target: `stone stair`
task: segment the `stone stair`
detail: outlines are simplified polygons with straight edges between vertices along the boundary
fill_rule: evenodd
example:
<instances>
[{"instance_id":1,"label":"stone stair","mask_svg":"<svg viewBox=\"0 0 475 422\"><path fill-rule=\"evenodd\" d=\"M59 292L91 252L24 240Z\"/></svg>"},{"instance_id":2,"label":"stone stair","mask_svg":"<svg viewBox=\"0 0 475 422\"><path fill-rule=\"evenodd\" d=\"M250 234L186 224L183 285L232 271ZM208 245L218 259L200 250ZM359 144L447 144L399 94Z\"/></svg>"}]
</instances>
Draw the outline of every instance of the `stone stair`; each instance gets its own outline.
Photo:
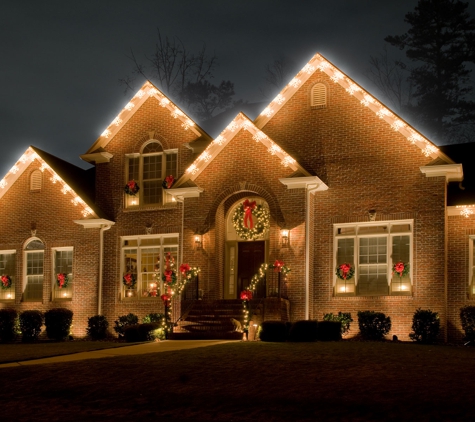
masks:
<instances>
[{"instance_id":1,"label":"stone stair","mask_svg":"<svg viewBox=\"0 0 475 422\"><path fill-rule=\"evenodd\" d=\"M193 301L182 301L182 308L184 313L174 329L170 339L184 339L188 340L193 339L230 339L239 340L243 338L243 333L235 331L235 327L229 319L233 318L243 323L243 306L241 300L195 300Z\"/></svg>"}]
</instances>

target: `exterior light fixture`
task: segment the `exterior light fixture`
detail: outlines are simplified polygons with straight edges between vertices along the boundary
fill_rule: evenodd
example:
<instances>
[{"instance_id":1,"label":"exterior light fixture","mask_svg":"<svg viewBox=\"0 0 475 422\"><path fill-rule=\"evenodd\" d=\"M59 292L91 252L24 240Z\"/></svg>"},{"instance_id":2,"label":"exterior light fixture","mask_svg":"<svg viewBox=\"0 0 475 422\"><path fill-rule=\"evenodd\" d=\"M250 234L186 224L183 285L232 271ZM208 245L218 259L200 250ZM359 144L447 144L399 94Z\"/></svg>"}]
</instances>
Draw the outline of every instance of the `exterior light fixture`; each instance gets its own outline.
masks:
<instances>
[{"instance_id":1,"label":"exterior light fixture","mask_svg":"<svg viewBox=\"0 0 475 422\"><path fill-rule=\"evenodd\" d=\"M282 229L281 232L282 243L282 247L289 247L289 244L290 230L286 229Z\"/></svg>"},{"instance_id":2,"label":"exterior light fixture","mask_svg":"<svg viewBox=\"0 0 475 422\"><path fill-rule=\"evenodd\" d=\"M202 236L200 234L196 234L195 233L194 238L195 247L198 249L202 247Z\"/></svg>"}]
</instances>

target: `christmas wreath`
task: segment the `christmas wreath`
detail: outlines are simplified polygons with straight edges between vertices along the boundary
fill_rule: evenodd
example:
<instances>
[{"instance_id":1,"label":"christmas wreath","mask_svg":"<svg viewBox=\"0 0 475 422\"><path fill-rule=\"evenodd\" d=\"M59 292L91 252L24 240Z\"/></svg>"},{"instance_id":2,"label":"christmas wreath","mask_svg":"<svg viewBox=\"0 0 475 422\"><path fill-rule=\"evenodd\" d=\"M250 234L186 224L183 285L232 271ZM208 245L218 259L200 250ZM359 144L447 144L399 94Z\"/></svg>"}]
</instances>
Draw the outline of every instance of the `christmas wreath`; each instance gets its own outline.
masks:
<instances>
[{"instance_id":1,"label":"christmas wreath","mask_svg":"<svg viewBox=\"0 0 475 422\"><path fill-rule=\"evenodd\" d=\"M124 190L126 194L133 196L135 196L138 192L140 188L139 187L135 180L132 179L125 185Z\"/></svg>"},{"instance_id":2,"label":"christmas wreath","mask_svg":"<svg viewBox=\"0 0 475 422\"><path fill-rule=\"evenodd\" d=\"M354 267L350 264L348 263L344 263L336 267L336 274L339 279L344 280L348 280L352 278L353 278L355 271Z\"/></svg>"},{"instance_id":3,"label":"christmas wreath","mask_svg":"<svg viewBox=\"0 0 475 422\"><path fill-rule=\"evenodd\" d=\"M170 189L172 186L175 180L173 175L168 175L162 183L162 187L165 189Z\"/></svg>"},{"instance_id":4,"label":"christmas wreath","mask_svg":"<svg viewBox=\"0 0 475 422\"><path fill-rule=\"evenodd\" d=\"M10 288L12 284L12 281L10 276L6 275L2 275L1 278L1 288L5 290Z\"/></svg>"},{"instance_id":5,"label":"christmas wreath","mask_svg":"<svg viewBox=\"0 0 475 422\"><path fill-rule=\"evenodd\" d=\"M134 274L130 273L126 273L123 277L123 285L130 289L134 287L136 283L136 280Z\"/></svg>"},{"instance_id":6,"label":"christmas wreath","mask_svg":"<svg viewBox=\"0 0 475 422\"><path fill-rule=\"evenodd\" d=\"M400 261L393 265L392 271L393 275L395 273L401 278L407 276L409 273L410 267L409 269L409 264L405 264L404 262Z\"/></svg>"},{"instance_id":7,"label":"christmas wreath","mask_svg":"<svg viewBox=\"0 0 475 422\"><path fill-rule=\"evenodd\" d=\"M233 225L239 237L246 240L253 240L263 236L269 229L270 225L270 214L268 209L262 205L256 205L255 201L250 202L247 198L241 205L237 207L233 215Z\"/></svg>"},{"instance_id":8,"label":"christmas wreath","mask_svg":"<svg viewBox=\"0 0 475 422\"><path fill-rule=\"evenodd\" d=\"M68 286L69 282L69 278L67 274L65 273L60 273L58 274L57 275L57 280L56 278L57 285L61 290L61 288L65 288Z\"/></svg>"}]
</instances>

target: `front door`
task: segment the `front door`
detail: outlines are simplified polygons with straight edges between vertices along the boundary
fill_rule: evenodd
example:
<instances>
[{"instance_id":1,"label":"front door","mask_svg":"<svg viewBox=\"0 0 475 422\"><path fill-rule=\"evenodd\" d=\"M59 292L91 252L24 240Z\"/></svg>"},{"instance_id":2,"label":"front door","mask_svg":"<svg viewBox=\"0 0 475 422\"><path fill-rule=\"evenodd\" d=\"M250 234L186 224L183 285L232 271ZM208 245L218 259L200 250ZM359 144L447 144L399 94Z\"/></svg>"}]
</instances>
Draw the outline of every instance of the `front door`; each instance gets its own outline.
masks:
<instances>
[{"instance_id":1,"label":"front door","mask_svg":"<svg viewBox=\"0 0 475 422\"><path fill-rule=\"evenodd\" d=\"M240 292L249 286L253 276L258 273L260 267L265 261L265 241L255 241L251 242L238 242L238 261L237 284L237 298L240 298ZM266 291L265 278L258 283L255 293L255 297L265 297Z\"/></svg>"}]
</instances>

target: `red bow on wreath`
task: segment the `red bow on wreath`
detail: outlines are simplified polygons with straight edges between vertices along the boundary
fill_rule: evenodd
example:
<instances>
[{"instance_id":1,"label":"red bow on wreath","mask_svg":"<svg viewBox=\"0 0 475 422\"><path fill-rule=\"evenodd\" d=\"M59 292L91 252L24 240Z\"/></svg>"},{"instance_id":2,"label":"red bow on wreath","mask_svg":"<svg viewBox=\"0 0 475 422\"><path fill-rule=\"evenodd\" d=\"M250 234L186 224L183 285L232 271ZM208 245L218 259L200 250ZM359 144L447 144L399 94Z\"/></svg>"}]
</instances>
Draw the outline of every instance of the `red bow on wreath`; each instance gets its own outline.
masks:
<instances>
[{"instance_id":1,"label":"red bow on wreath","mask_svg":"<svg viewBox=\"0 0 475 422\"><path fill-rule=\"evenodd\" d=\"M282 270L283 265L284 267L284 262L282 261L276 260L273 265L274 271L275 272L281 272Z\"/></svg>"},{"instance_id":2,"label":"red bow on wreath","mask_svg":"<svg viewBox=\"0 0 475 422\"><path fill-rule=\"evenodd\" d=\"M61 273L57 275L58 282L59 284L59 288L62 288L65 283L65 274Z\"/></svg>"},{"instance_id":3,"label":"red bow on wreath","mask_svg":"<svg viewBox=\"0 0 475 422\"><path fill-rule=\"evenodd\" d=\"M344 263L339 266L340 271L341 269L343 279L346 280L351 268L350 264L348 264Z\"/></svg>"},{"instance_id":4,"label":"red bow on wreath","mask_svg":"<svg viewBox=\"0 0 475 422\"><path fill-rule=\"evenodd\" d=\"M174 180L174 176L172 175L170 175L165 178L166 186L167 189L170 189L173 184Z\"/></svg>"},{"instance_id":5,"label":"red bow on wreath","mask_svg":"<svg viewBox=\"0 0 475 422\"><path fill-rule=\"evenodd\" d=\"M256 201L251 202L247 199L246 199L243 204L244 214L245 212L244 219L244 226L251 229L253 228L252 211L253 210L255 209L256 205ZM248 224L249 221L249 226Z\"/></svg>"}]
</instances>

